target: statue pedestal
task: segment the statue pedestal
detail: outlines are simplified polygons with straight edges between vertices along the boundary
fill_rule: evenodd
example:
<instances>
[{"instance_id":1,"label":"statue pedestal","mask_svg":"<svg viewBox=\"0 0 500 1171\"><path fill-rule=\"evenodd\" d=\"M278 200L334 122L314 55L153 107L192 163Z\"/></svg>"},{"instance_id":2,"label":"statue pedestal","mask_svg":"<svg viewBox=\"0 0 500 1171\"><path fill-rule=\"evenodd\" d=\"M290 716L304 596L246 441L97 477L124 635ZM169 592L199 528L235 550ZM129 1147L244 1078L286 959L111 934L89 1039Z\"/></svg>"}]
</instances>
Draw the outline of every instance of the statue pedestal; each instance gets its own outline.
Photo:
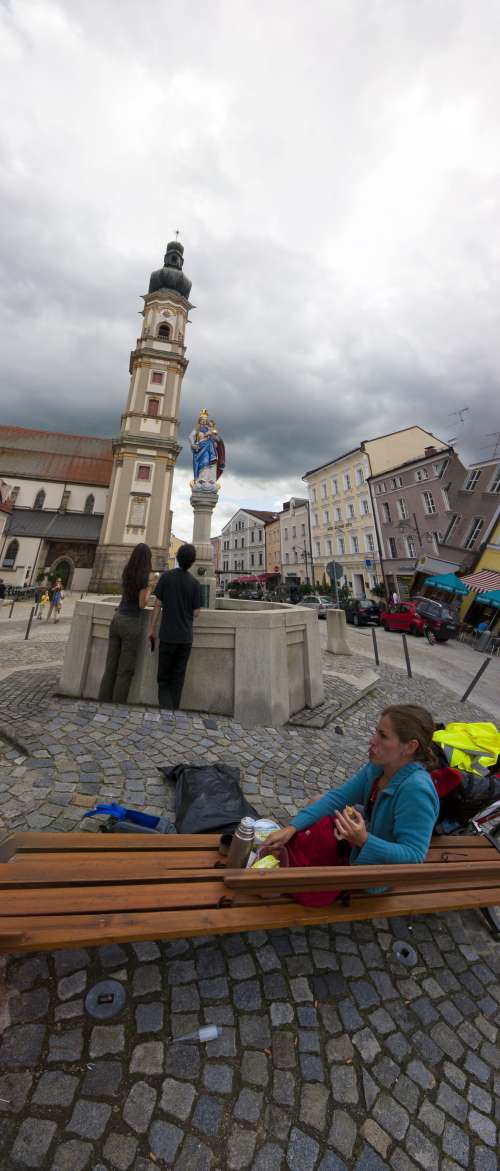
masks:
<instances>
[{"instance_id":1,"label":"statue pedestal","mask_svg":"<svg viewBox=\"0 0 500 1171\"><path fill-rule=\"evenodd\" d=\"M204 607L214 609L215 605L216 580L214 574L212 545L210 540L212 519L212 513L218 501L218 493L215 486L200 487L195 485L192 490L190 501L194 513L192 542L196 548L197 558L191 569L192 573L198 581L202 589Z\"/></svg>"}]
</instances>

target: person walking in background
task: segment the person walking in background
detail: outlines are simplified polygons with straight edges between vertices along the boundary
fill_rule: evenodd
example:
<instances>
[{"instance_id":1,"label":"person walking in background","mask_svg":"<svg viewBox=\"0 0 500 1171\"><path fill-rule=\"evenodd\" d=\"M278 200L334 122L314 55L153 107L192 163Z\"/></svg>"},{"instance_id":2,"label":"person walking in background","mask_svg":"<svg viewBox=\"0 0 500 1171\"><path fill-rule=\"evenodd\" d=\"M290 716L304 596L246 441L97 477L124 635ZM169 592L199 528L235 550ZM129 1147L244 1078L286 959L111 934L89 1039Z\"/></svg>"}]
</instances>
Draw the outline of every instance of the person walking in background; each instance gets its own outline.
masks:
<instances>
[{"instance_id":1,"label":"person walking in background","mask_svg":"<svg viewBox=\"0 0 500 1171\"><path fill-rule=\"evenodd\" d=\"M105 670L101 681L98 698L100 702L126 703L135 668L139 646L142 622L141 614L147 603L150 592L150 579L152 564L151 550L147 544L141 543L135 547L123 571L122 578L122 597L110 625L109 642Z\"/></svg>"},{"instance_id":2,"label":"person walking in background","mask_svg":"<svg viewBox=\"0 0 500 1171\"><path fill-rule=\"evenodd\" d=\"M53 585L49 585L48 591L49 599L49 608L47 616L47 621L49 621L53 615L57 604L62 602L62 580L58 577ZM58 603L56 603L56 595L58 599Z\"/></svg>"},{"instance_id":3,"label":"person walking in background","mask_svg":"<svg viewBox=\"0 0 500 1171\"><path fill-rule=\"evenodd\" d=\"M154 591L155 603L150 619L149 636L152 651L154 649L160 615L161 621L159 636L158 669L158 696L160 708L175 710L179 707L193 636L193 618L198 616L201 605L201 592L199 584L189 571L196 559L196 550L192 544L183 544L176 553L178 567L163 573Z\"/></svg>"},{"instance_id":4,"label":"person walking in background","mask_svg":"<svg viewBox=\"0 0 500 1171\"><path fill-rule=\"evenodd\" d=\"M46 611L47 611L50 604L50 600L48 591L45 585L42 590L38 605L38 610L37 619L42 621Z\"/></svg>"},{"instance_id":5,"label":"person walking in background","mask_svg":"<svg viewBox=\"0 0 500 1171\"><path fill-rule=\"evenodd\" d=\"M54 623L57 623L60 619L62 608L62 604L64 597L61 580L59 578L54 591L52 599L52 608L54 615Z\"/></svg>"}]
</instances>

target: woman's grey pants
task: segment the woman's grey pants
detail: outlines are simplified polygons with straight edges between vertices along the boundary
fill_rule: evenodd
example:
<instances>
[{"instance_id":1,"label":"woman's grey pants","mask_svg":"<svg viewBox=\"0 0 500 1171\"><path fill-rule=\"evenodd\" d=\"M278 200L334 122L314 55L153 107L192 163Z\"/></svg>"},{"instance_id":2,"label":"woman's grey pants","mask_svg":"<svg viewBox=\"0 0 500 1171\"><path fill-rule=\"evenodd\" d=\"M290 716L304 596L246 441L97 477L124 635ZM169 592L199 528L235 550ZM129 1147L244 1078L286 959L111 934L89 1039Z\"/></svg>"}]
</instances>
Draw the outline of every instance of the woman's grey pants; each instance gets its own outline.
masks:
<instances>
[{"instance_id":1,"label":"woman's grey pants","mask_svg":"<svg viewBox=\"0 0 500 1171\"><path fill-rule=\"evenodd\" d=\"M109 642L105 670L100 686L98 700L102 702L126 703L130 686L134 673L141 633L141 616L126 615L116 612L111 622L109 634Z\"/></svg>"}]
</instances>

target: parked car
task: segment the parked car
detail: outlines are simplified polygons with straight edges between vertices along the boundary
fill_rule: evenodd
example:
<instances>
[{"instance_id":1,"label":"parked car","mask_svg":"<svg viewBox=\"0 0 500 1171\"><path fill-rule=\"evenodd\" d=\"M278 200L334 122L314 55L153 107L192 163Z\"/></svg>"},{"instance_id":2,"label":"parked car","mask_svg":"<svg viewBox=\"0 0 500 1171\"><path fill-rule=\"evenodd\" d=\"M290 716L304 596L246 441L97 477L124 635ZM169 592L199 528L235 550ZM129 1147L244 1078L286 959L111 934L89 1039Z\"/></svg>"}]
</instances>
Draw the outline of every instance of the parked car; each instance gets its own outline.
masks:
<instances>
[{"instance_id":1,"label":"parked car","mask_svg":"<svg viewBox=\"0 0 500 1171\"><path fill-rule=\"evenodd\" d=\"M366 598L351 598L344 606L347 622L351 623L355 626L366 625L380 625L380 606L375 602Z\"/></svg>"},{"instance_id":2,"label":"parked car","mask_svg":"<svg viewBox=\"0 0 500 1171\"><path fill-rule=\"evenodd\" d=\"M306 596L301 600L300 604L308 608L315 608L319 618L326 619L327 610L335 608L335 604L330 597L319 595L311 594Z\"/></svg>"},{"instance_id":3,"label":"parked car","mask_svg":"<svg viewBox=\"0 0 500 1171\"><path fill-rule=\"evenodd\" d=\"M420 598L416 598L389 606L381 615L380 620L382 627L388 631L403 632L418 636L424 635L426 628L432 631L437 641L444 642L458 633L458 624L454 616L447 606L437 603L430 599Z\"/></svg>"}]
</instances>

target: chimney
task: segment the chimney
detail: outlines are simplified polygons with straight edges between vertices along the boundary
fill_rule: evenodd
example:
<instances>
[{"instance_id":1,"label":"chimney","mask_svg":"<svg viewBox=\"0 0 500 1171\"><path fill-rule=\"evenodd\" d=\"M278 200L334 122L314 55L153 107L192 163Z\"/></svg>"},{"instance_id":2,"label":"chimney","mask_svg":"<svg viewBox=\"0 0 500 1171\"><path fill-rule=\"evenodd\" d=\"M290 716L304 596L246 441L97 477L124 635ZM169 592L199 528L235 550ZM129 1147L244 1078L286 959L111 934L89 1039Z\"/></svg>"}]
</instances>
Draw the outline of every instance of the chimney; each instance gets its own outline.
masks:
<instances>
[{"instance_id":1,"label":"chimney","mask_svg":"<svg viewBox=\"0 0 500 1171\"><path fill-rule=\"evenodd\" d=\"M424 454L426 457L431 456L437 454L437 450L435 446L431 445L424 448Z\"/></svg>"}]
</instances>

